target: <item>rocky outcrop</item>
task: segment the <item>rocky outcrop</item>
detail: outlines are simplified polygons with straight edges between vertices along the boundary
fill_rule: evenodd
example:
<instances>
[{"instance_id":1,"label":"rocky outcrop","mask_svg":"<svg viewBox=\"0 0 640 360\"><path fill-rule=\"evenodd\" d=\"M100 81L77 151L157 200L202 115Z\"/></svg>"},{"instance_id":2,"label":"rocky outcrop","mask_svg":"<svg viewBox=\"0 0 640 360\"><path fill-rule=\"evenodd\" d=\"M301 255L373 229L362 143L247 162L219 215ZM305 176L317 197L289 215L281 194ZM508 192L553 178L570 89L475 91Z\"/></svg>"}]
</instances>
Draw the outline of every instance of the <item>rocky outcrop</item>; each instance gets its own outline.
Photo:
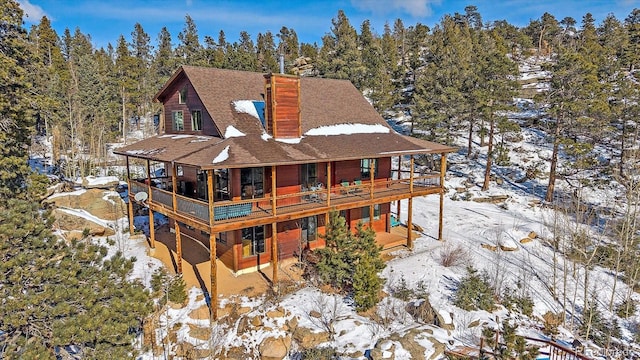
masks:
<instances>
[{"instance_id":1,"label":"rocky outcrop","mask_svg":"<svg viewBox=\"0 0 640 360\"><path fill-rule=\"evenodd\" d=\"M286 336L277 338L269 337L264 339L259 346L260 358L264 360L281 360L286 357L291 347L292 340L290 336L286 334Z\"/></svg>"}]
</instances>

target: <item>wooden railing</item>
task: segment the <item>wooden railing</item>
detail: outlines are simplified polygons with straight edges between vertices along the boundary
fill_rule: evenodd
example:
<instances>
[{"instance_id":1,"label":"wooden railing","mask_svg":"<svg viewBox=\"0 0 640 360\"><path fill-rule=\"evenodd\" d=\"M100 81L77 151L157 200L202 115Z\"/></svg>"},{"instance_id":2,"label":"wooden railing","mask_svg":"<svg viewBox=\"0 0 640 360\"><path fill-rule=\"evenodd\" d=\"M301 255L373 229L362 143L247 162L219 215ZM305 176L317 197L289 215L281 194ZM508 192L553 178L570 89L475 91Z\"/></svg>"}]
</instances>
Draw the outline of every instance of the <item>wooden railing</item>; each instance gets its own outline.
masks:
<instances>
[{"instance_id":1,"label":"wooden railing","mask_svg":"<svg viewBox=\"0 0 640 360\"><path fill-rule=\"evenodd\" d=\"M339 184L328 189L323 186L288 194L275 195L276 212L280 213L294 210L296 206L304 205L306 208L327 206L327 204L340 204L375 200L394 195L404 196L408 197L411 192L410 179L403 179L389 180L384 179L376 181L372 184L368 179L359 183ZM214 201L214 221L226 221L251 216L273 216L272 197L268 192L261 198L238 200ZM176 212L196 219L204 223L209 223L209 204L205 201L175 194L176 204ZM440 187L440 174L429 174L422 176L416 176L413 180L413 192ZM150 202L172 210L174 193L151 186ZM131 180L130 193L132 197L139 192L148 192L149 188L147 184L141 181Z\"/></svg>"}]
</instances>

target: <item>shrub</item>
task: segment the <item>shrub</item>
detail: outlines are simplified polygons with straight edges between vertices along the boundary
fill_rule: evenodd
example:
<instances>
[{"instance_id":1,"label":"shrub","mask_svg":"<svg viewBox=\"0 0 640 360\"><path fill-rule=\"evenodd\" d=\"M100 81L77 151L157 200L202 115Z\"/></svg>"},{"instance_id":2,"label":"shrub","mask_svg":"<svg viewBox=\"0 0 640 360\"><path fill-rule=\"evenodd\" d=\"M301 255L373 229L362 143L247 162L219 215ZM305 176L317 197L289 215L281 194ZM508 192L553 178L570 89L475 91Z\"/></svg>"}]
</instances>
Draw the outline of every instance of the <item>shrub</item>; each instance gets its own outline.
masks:
<instances>
[{"instance_id":1,"label":"shrub","mask_svg":"<svg viewBox=\"0 0 640 360\"><path fill-rule=\"evenodd\" d=\"M455 294L454 305L468 311L482 309L480 310L491 311L495 308L495 303L493 295L493 291L490 285L488 277L486 274L478 274L477 270L470 266L467 266L467 274L460 282Z\"/></svg>"},{"instance_id":2,"label":"shrub","mask_svg":"<svg viewBox=\"0 0 640 360\"><path fill-rule=\"evenodd\" d=\"M160 268L152 274L151 285L153 291L159 294L159 301L161 305L165 304L167 300L179 304L183 304L187 301L186 284L181 275L170 276L163 268Z\"/></svg>"},{"instance_id":3,"label":"shrub","mask_svg":"<svg viewBox=\"0 0 640 360\"><path fill-rule=\"evenodd\" d=\"M453 244L447 242L444 246L440 248L439 259L440 265L445 267L449 267L458 266L464 264L468 264L470 260L470 255L467 249L460 244L453 245Z\"/></svg>"},{"instance_id":4,"label":"shrub","mask_svg":"<svg viewBox=\"0 0 640 360\"><path fill-rule=\"evenodd\" d=\"M307 349L301 352L301 359L306 360L324 360L337 359L337 353L335 349L330 347L321 347L317 348Z\"/></svg>"},{"instance_id":5,"label":"shrub","mask_svg":"<svg viewBox=\"0 0 640 360\"><path fill-rule=\"evenodd\" d=\"M517 311L527 316L531 316L533 313L533 307L534 305L533 300L528 294L524 294L518 295L512 290L506 289L503 297L502 304L508 309L513 311Z\"/></svg>"},{"instance_id":6,"label":"shrub","mask_svg":"<svg viewBox=\"0 0 640 360\"><path fill-rule=\"evenodd\" d=\"M634 315L637 310L637 303L631 299L625 299L624 301L617 306L615 310L617 315L622 318L628 318Z\"/></svg>"}]
</instances>

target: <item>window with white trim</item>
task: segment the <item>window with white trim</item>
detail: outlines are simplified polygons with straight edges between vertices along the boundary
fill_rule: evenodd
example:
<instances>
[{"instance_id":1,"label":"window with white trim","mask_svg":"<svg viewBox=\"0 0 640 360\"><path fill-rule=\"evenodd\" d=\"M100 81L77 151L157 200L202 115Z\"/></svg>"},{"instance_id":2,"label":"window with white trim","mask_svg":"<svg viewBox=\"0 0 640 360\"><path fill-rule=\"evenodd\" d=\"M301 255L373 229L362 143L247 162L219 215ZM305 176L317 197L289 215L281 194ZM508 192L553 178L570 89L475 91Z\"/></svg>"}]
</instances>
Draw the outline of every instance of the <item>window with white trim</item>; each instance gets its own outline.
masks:
<instances>
[{"instance_id":1,"label":"window with white trim","mask_svg":"<svg viewBox=\"0 0 640 360\"><path fill-rule=\"evenodd\" d=\"M182 131L184 130L184 126L183 111L179 110L175 111L172 111L173 129L175 131Z\"/></svg>"}]
</instances>

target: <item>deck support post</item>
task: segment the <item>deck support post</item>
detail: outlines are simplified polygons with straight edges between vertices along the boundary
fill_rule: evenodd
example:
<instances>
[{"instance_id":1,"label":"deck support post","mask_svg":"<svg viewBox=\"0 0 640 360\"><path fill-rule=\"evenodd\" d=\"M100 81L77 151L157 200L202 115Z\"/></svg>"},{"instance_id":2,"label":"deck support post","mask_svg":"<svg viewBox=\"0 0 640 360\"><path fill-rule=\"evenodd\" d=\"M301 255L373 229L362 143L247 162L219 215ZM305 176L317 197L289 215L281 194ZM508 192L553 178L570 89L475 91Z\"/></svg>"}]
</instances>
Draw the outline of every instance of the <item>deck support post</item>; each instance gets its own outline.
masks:
<instances>
[{"instance_id":1,"label":"deck support post","mask_svg":"<svg viewBox=\"0 0 640 360\"><path fill-rule=\"evenodd\" d=\"M129 229L130 235L133 235L135 230L134 225L133 203L131 195L131 182L130 171L129 158L127 155L126 160L127 181L128 187L128 196L129 194L128 203L128 209Z\"/></svg>"},{"instance_id":2,"label":"deck support post","mask_svg":"<svg viewBox=\"0 0 640 360\"><path fill-rule=\"evenodd\" d=\"M440 182L440 192L439 215L439 221L438 238L439 242L443 240L443 223L444 197L444 193L445 189L444 185L446 169L446 153L442 153L441 156Z\"/></svg>"},{"instance_id":3,"label":"deck support post","mask_svg":"<svg viewBox=\"0 0 640 360\"><path fill-rule=\"evenodd\" d=\"M218 305L217 276L217 264L216 237L214 233L210 233L209 239L210 255L210 322L217 320Z\"/></svg>"},{"instance_id":4,"label":"deck support post","mask_svg":"<svg viewBox=\"0 0 640 360\"><path fill-rule=\"evenodd\" d=\"M271 253L272 269L272 287L277 291L278 283L278 257L277 234L277 223L273 222L272 225L272 232L271 249L272 255Z\"/></svg>"},{"instance_id":5,"label":"deck support post","mask_svg":"<svg viewBox=\"0 0 640 360\"><path fill-rule=\"evenodd\" d=\"M155 250L155 230L154 215L153 210L149 206L149 225L150 247ZM152 187L150 165L150 160L147 159L146 164L147 176L148 198L148 204L152 204Z\"/></svg>"},{"instance_id":6,"label":"deck support post","mask_svg":"<svg viewBox=\"0 0 640 360\"><path fill-rule=\"evenodd\" d=\"M327 184L326 183L327 189L327 207L331 206L330 205L331 194L332 182L331 173L332 169L331 165L331 161L328 161L327 164L326 168L326 172ZM328 212L327 214L327 220L328 222ZM327 222L325 222L325 227L326 225Z\"/></svg>"},{"instance_id":7,"label":"deck support post","mask_svg":"<svg viewBox=\"0 0 640 360\"><path fill-rule=\"evenodd\" d=\"M214 200L214 188L213 175L215 170L211 169L206 171L207 173L207 190L208 198L209 220L209 239L210 261L210 322L212 323L217 320L217 314L218 304L217 300L218 296L217 287L217 257L216 238L216 234L211 230L214 224Z\"/></svg>"},{"instance_id":8,"label":"deck support post","mask_svg":"<svg viewBox=\"0 0 640 360\"><path fill-rule=\"evenodd\" d=\"M177 210L177 201L176 197L177 185L177 171L175 163L171 162L172 178L172 201L173 211L176 212Z\"/></svg>"},{"instance_id":9,"label":"deck support post","mask_svg":"<svg viewBox=\"0 0 640 360\"><path fill-rule=\"evenodd\" d=\"M413 212L412 210L413 198L410 197L408 200L408 207L407 228L407 247L411 250L413 250L413 245L412 230L413 226L412 221L412 216Z\"/></svg>"},{"instance_id":10,"label":"deck support post","mask_svg":"<svg viewBox=\"0 0 640 360\"><path fill-rule=\"evenodd\" d=\"M397 180L401 180L402 178L402 172L401 168L402 164L402 156L399 156L398 163L398 175ZM399 198L396 202L397 210L397 220L400 221L401 211L401 201Z\"/></svg>"},{"instance_id":11,"label":"deck support post","mask_svg":"<svg viewBox=\"0 0 640 360\"><path fill-rule=\"evenodd\" d=\"M176 219L174 222L175 226L175 230L176 246L177 258L176 262L177 268L177 272L178 274L182 274L182 247L181 234L179 222Z\"/></svg>"}]
</instances>

